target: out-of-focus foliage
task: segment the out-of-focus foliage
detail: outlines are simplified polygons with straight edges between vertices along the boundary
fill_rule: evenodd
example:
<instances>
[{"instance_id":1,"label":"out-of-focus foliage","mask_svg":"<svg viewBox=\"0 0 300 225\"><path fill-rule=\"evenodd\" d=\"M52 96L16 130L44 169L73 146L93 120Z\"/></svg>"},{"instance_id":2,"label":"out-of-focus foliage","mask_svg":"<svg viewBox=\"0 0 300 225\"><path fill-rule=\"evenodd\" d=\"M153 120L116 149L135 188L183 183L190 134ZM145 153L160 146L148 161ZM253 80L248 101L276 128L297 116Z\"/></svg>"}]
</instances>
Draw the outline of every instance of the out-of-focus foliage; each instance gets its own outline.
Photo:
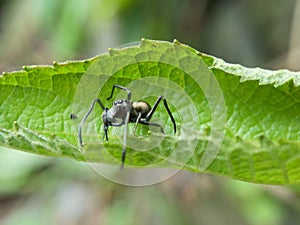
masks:
<instances>
[{"instance_id":1,"label":"out-of-focus foliage","mask_svg":"<svg viewBox=\"0 0 300 225\"><path fill-rule=\"evenodd\" d=\"M86 58L105 51L108 47L112 47L125 43L138 40L142 37L154 39L171 40L176 38L204 52L221 57L230 62L236 62L248 66L256 66L272 68L286 67L299 70L298 53L300 39L299 10L300 4L298 0L254 0L250 1L226 0L176 0L172 1L122 0L104 0L86 1L66 0L62 1L54 0L1 0L0 5L0 71L20 69L21 65L36 64L50 64L53 60L61 61ZM136 188L120 186L103 179L92 172L86 165L66 159L56 160L0 149L0 223L6 225L23 224L203 224L274 225L297 224L300 220L299 187L281 187L259 186L203 175L199 175L183 172L164 183L150 187Z\"/></svg>"}]
</instances>

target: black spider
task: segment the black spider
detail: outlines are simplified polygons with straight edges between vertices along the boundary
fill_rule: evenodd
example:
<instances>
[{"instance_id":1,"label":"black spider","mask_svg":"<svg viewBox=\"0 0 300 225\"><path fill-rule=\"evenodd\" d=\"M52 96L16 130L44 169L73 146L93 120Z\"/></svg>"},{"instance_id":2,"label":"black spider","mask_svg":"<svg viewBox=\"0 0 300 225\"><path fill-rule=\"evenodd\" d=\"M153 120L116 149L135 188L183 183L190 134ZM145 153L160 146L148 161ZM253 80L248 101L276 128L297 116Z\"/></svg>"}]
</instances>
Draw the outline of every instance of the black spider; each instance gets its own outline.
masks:
<instances>
[{"instance_id":1,"label":"black spider","mask_svg":"<svg viewBox=\"0 0 300 225\"><path fill-rule=\"evenodd\" d=\"M174 133L176 133L176 124L174 119L167 104L166 100L163 96L159 96L156 101L152 108L147 102L141 101L131 101L131 92L128 88L115 84L112 89L111 95L106 99L108 100L112 98L115 88L119 88L127 92L127 99L119 99L114 101L111 109L104 107L104 106L99 98L96 98L92 103L89 109L83 118L79 126L78 134L78 138L81 146L83 145L82 136L82 127L84 123L90 114L94 107L97 102L103 111L102 116L103 125L104 129L104 136L108 142L108 136L107 132L109 126L120 126L125 125L124 132L124 136L122 152L122 163L121 167L123 167L125 161L126 151L127 129L128 123L138 123L151 126L159 127L162 133L164 133L162 126L160 124L156 123L149 122L152 116L157 108L158 104L163 100L164 105L170 117L174 127Z\"/></svg>"}]
</instances>

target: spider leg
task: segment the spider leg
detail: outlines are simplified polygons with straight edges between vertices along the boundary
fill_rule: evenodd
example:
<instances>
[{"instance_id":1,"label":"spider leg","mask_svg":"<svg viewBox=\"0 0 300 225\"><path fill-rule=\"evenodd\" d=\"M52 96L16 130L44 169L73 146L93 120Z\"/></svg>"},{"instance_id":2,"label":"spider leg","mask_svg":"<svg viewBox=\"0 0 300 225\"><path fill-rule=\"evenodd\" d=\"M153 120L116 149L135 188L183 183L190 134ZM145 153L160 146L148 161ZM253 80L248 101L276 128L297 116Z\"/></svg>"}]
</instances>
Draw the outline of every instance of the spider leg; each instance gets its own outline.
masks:
<instances>
[{"instance_id":1,"label":"spider leg","mask_svg":"<svg viewBox=\"0 0 300 225\"><path fill-rule=\"evenodd\" d=\"M146 121L149 121L153 115L156 110L158 106L161 101L162 99L164 104L164 105L168 113L173 124L174 132L175 134L176 132L176 123L174 117L173 117L169 108L166 100L163 96L159 96L156 101L154 105L150 111L145 118L146 118Z\"/></svg>"},{"instance_id":2,"label":"spider leg","mask_svg":"<svg viewBox=\"0 0 300 225\"><path fill-rule=\"evenodd\" d=\"M79 118L74 114L70 114L70 119L74 119L72 120Z\"/></svg>"},{"instance_id":3,"label":"spider leg","mask_svg":"<svg viewBox=\"0 0 300 225\"><path fill-rule=\"evenodd\" d=\"M104 125L104 131L103 140L105 138L107 142L108 140L108 133L107 135L108 130L108 126L106 125ZM121 126L125 123L121 122L119 123L112 123L110 126L120 127Z\"/></svg>"},{"instance_id":4,"label":"spider leg","mask_svg":"<svg viewBox=\"0 0 300 225\"><path fill-rule=\"evenodd\" d=\"M125 159L126 155L126 151L127 135L128 127L130 112L130 110L128 110L126 116L124 126L123 142L122 153L122 160L121 169L124 168Z\"/></svg>"},{"instance_id":5,"label":"spider leg","mask_svg":"<svg viewBox=\"0 0 300 225\"><path fill-rule=\"evenodd\" d=\"M107 134L108 130L108 126L104 125L103 124L104 135L103 136L103 140L105 137L106 141L108 141L108 132Z\"/></svg>"},{"instance_id":6,"label":"spider leg","mask_svg":"<svg viewBox=\"0 0 300 225\"><path fill-rule=\"evenodd\" d=\"M172 115L167 103L166 99L163 99L163 102L166 109L168 113L173 124L174 134L176 133L176 123L174 117Z\"/></svg>"},{"instance_id":7,"label":"spider leg","mask_svg":"<svg viewBox=\"0 0 300 225\"><path fill-rule=\"evenodd\" d=\"M94 99L89 109L83 118L79 126L78 132L78 136L79 142L81 146L83 145L82 138L82 128L84 123L92 111L96 103L100 104L98 105L103 109L101 110L106 110L106 109L102 103L99 98L95 98L97 99Z\"/></svg>"},{"instance_id":8,"label":"spider leg","mask_svg":"<svg viewBox=\"0 0 300 225\"><path fill-rule=\"evenodd\" d=\"M139 123L145 125L157 127L161 128L160 129L162 134L163 133L164 135L164 131L163 128L160 124L151 122L144 120L140 120Z\"/></svg>"},{"instance_id":9,"label":"spider leg","mask_svg":"<svg viewBox=\"0 0 300 225\"><path fill-rule=\"evenodd\" d=\"M115 84L114 83L111 94L107 99L108 100L112 98L115 88L118 88L126 91L128 95L127 94L127 99L130 100L131 100L131 92L128 88Z\"/></svg>"},{"instance_id":10,"label":"spider leg","mask_svg":"<svg viewBox=\"0 0 300 225\"><path fill-rule=\"evenodd\" d=\"M136 119L135 125L133 131L135 134L137 126L137 125L140 121L142 115L140 111L137 117L137 121Z\"/></svg>"}]
</instances>

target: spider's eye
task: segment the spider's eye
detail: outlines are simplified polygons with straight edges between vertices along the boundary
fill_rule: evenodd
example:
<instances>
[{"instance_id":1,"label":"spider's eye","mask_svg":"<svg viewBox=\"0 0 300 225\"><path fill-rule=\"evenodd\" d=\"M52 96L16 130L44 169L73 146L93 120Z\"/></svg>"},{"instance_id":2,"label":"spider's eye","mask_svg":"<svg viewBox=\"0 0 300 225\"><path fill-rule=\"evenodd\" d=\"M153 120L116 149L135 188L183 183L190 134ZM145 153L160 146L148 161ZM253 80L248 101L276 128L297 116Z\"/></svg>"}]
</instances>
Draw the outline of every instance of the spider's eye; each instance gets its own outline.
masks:
<instances>
[{"instance_id":1,"label":"spider's eye","mask_svg":"<svg viewBox=\"0 0 300 225\"><path fill-rule=\"evenodd\" d=\"M113 105L119 105L123 103L125 101L121 99L119 99L115 101L114 100Z\"/></svg>"}]
</instances>

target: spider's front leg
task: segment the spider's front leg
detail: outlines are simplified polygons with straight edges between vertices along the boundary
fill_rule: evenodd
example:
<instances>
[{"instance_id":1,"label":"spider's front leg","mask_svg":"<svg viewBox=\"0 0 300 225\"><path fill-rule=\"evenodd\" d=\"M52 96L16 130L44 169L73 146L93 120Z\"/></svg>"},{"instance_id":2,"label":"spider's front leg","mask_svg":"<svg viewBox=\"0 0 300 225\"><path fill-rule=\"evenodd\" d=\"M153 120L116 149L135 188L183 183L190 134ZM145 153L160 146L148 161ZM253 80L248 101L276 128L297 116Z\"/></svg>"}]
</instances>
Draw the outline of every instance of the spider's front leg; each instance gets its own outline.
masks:
<instances>
[{"instance_id":1,"label":"spider's front leg","mask_svg":"<svg viewBox=\"0 0 300 225\"><path fill-rule=\"evenodd\" d=\"M111 94L107 99L108 100L112 98L115 88L118 88L123 90L127 92L127 100L131 100L131 92L128 88L115 84L114 84L112 89Z\"/></svg>"},{"instance_id":2,"label":"spider's front leg","mask_svg":"<svg viewBox=\"0 0 300 225\"><path fill-rule=\"evenodd\" d=\"M82 135L82 128L86 120L92 111L96 103L102 108L102 110L106 111L108 109L104 107L104 106L99 98L95 98L97 99L94 99L89 109L83 118L79 126L78 133L78 137L80 145L83 146Z\"/></svg>"},{"instance_id":3,"label":"spider's front leg","mask_svg":"<svg viewBox=\"0 0 300 225\"><path fill-rule=\"evenodd\" d=\"M130 110L128 110L126 114L126 118L125 118L123 139L122 154L122 159L121 170L124 166L126 156L126 152L127 136L128 126L130 114Z\"/></svg>"}]
</instances>

